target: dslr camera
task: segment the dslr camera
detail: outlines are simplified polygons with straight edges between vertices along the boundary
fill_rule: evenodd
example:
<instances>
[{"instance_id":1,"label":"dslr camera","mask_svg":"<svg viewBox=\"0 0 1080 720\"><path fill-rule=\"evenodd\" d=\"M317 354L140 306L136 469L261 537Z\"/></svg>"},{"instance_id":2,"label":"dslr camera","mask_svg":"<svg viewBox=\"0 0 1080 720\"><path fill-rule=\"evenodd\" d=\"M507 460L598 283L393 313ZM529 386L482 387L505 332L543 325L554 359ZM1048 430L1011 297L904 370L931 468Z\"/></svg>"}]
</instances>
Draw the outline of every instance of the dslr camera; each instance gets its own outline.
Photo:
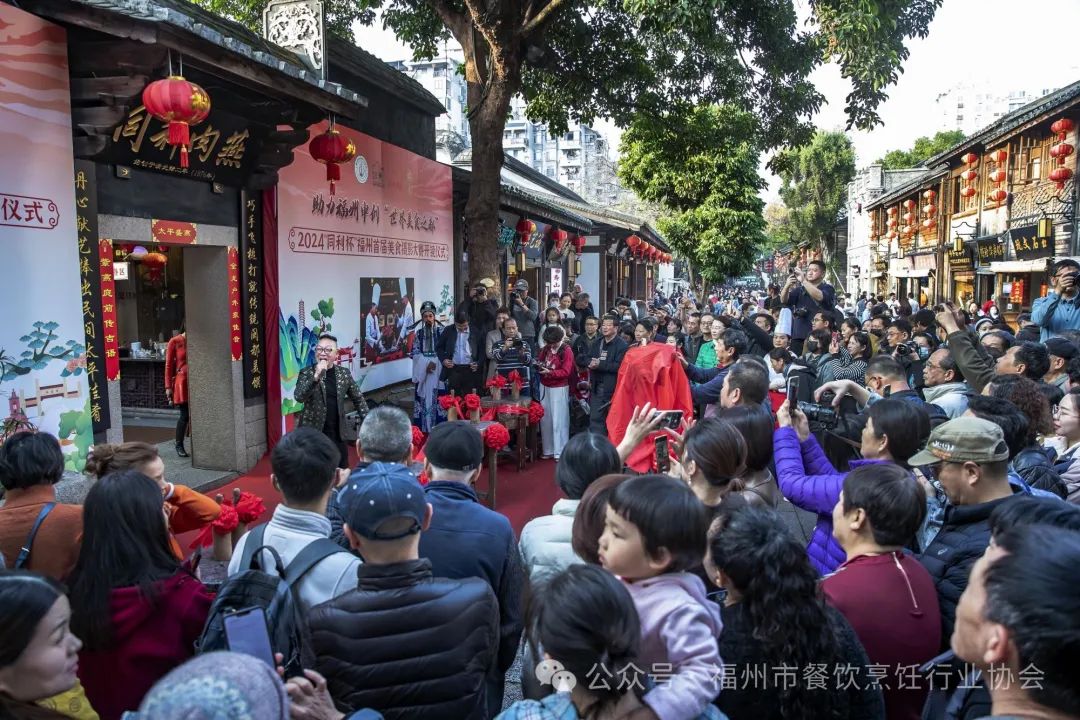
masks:
<instances>
[{"instance_id":1,"label":"dslr camera","mask_svg":"<svg viewBox=\"0 0 1080 720\"><path fill-rule=\"evenodd\" d=\"M808 309L804 307L797 307L792 312L793 316L797 318L804 319L808 317L809 313Z\"/></svg>"},{"instance_id":2,"label":"dslr camera","mask_svg":"<svg viewBox=\"0 0 1080 720\"><path fill-rule=\"evenodd\" d=\"M839 415L836 410L830 405L803 401L798 403L798 408L807 418L808 422L829 429L839 426Z\"/></svg>"},{"instance_id":3,"label":"dslr camera","mask_svg":"<svg viewBox=\"0 0 1080 720\"><path fill-rule=\"evenodd\" d=\"M894 349L901 357L906 358L913 354L918 354L919 347L914 343L909 341L907 342L903 342L897 345Z\"/></svg>"},{"instance_id":4,"label":"dslr camera","mask_svg":"<svg viewBox=\"0 0 1080 720\"><path fill-rule=\"evenodd\" d=\"M513 291L509 293L509 297L512 302L517 300L519 297L519 293Z\"/></svg>"}]
</instances>

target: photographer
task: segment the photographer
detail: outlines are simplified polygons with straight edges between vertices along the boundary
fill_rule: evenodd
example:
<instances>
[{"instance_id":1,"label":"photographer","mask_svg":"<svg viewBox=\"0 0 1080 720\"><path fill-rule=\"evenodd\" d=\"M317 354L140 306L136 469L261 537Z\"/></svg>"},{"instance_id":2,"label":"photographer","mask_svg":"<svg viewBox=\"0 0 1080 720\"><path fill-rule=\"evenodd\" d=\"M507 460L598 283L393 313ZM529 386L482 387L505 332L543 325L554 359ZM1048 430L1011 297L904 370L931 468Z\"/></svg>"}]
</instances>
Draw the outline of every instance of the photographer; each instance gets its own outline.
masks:
<instances>
[{"instance_id":1,"label":"photographer","mask_svg":"<svg viewBox=\"0 0 1080 720\"><path fill-rule=\"evenodd\" d=\"M824 310L831 314L835 309L835 292L832 286L824 282L826 267L822 261L816 260L809 262L805 271L797 267L792 272L780 293L780 298L783 304L792 309L794 317L794 324L792 336L792 346L796 353L801 353L803 344L810 332L812 319L815 314Z\"/></svg>"},{"instance_id":2,"label":"photographer","mask_svg":"<svg viewBox=\"0 0 1080 720\"><path fill-rule=\"evenodd\" d=\"M811 434L806 415L799 409L792 411L786 401L777 411L778 428L774 435L774 455L778 484L784 496L793 504L818 516L817 524L807 550L813 565L823 575L833 571L845 560L846 555L832 534L833 510L839 500L845 476L830 463L822 448ZM875 403L870 409L860 440L861 459L850 462L851 469L873 463L895 463L907 469L906 460L921 448L923 440L929 433L929 422L924 412L910 403L891 399Z\"/></svg>"},{"instance_id":3,"label":"photographer","mask_svg":"<svg viewBox=\"0 0 1080 720\"><path fill-rule=\"evenodd\" d=\"M496 328L496 316L499 306L497 300L488 296L488 289L494 286L494 282L487 277L477 282L472 289L470 296L459 305L456 313L464 313L469 319L469 323L481 338L486 338L487 334Z\"/></svg>"},{"instance_id":4,"label":"photographer","mask_svg":"<svg viewBox=\"0 0 1080 720\"><path fill-rule=\"evenodd\" d=\"M1080 264L1070 259L1064 259L1054 264L1053 277L1053 290L1045 297L1037 299L1032 303L1031 321L1040 327L1040 337L1042 341L1068 330L1080 330L1080 299L1078 279L1080 272Z\"/></svg>"},{"instance_id":5,"label":"photographer","mask_svg":"<svg viewBox=\"0 0 1080 720\"><path fill-rule=\"evenodd\" d=\"M839 407L841 400L849 396L855 399L859 407L871 406L885 398L898 399L923 408L929 415L933 427L949 419L944 411L936 405L928 405L917 391L911 388L903 368L893 357L886 355L876 355L869 361L866 372L866 387L862 387L849 380L840 380L822 385L818 389L814 397L819 401L826 392L834 393L833 405Z\"/></svg>"},{"instance_id":6,"label":"photographer","mask_svg":"<svg viewBox=\"0 0 1080 720\"><path fill-rule=\"evenodd\" d=\"M509 296L509 302L512 318L516 321L517 329L521 337L533 346L536 340L539 311L537 301L529 296L529 285L526 280L522 279L516 282Z\"/></svg>"},{"instance_id":7,"label":"photographer","mask_svg":"<svg viewBox=\"0 0 1080 720\"><path fill-rule=\"evenodd\" d=\"M524 381L521 390L521 395L530 396L530 367L532 363L533 356L530 344L520 337L516 321L511 317L504 322L503 327L504 341L494 346L493 351L493 356L497 364L497 374L506 377L512 372L517 371Z\"/></svg>"},{"instance_id":8,"label":"photographer","mask_svg":"<svg viewBox=\"0 0 1080 720\"><path fill-rule=\"evenodd\" d=\"M950 302L935 308L937 322L946 334L948 346L954 360L961 373L975 393L980 393L995 373L995 363L980 343L974 333L966 329L961 315Z\"/></svg>"}]
</instances>

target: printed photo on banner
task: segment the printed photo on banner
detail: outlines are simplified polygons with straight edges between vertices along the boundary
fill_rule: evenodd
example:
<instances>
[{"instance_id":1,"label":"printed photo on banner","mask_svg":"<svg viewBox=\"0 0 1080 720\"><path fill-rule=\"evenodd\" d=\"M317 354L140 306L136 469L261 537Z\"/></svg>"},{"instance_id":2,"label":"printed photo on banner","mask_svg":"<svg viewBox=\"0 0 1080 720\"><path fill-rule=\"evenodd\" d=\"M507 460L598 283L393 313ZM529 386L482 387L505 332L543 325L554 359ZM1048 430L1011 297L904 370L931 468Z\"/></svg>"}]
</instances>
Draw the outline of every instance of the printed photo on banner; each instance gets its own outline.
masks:
<instances>
[{"instance_id":1,"label":"printed photo on banner","mask_svg":"<svg viewBox=\"0 0 1080 720\"><path fill-rule=\"evenodd\" d=\"M364 365L373 365L398 360L409 357L415 333L415 315L412 301L414 278L360 278L360 305L364 312L362 331L362 359Z\"/></svg>"}]
</instances>

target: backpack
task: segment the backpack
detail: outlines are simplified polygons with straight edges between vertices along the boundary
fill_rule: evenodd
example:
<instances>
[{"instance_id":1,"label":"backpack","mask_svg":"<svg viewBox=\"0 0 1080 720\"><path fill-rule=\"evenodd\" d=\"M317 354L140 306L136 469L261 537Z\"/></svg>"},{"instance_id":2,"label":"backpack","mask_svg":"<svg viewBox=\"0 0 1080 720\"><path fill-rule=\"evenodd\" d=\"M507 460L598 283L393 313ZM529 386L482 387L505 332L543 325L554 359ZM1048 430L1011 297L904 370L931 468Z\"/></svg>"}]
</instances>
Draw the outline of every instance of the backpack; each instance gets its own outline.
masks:
<instances>
[{"instance_id":1,"label":"backpack","mask_svg":"<svg viewBox=\"0 0 1080 720\"><path fill-rule=\"evenodd\" d=\"M248 538L240 566L241 571L222 584L211 607L202 633L196 644L196 654L229 649L223 622L226 615L257 606L265 611L272 650L283 655L286 678L302 674L305 667L311 668L314 662L306 624L298 601L293 592L294 585L318 563L332 554L347 551L326 537L318 539L308 545L285 567L276 549L263 543L266 524L253 528ZM262 570L259 558L264 550L273 557L274 567L270 572Z\"/></svg>"}]
</instances>

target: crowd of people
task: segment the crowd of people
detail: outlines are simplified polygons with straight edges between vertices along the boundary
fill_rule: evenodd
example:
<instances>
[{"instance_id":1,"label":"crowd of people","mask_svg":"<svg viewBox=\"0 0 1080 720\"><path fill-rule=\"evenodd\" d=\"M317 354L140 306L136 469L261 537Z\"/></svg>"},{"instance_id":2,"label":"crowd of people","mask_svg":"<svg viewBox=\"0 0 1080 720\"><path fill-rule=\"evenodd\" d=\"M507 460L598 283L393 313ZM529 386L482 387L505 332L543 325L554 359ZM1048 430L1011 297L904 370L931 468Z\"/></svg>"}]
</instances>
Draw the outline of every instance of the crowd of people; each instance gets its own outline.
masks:
<instances>
[{"instance_id":1,"label":"crowd of people","mask_svg":"<svg viewBox=\"0 0 1080 720\"><path fill-rule=\"evenodd\" d=\"M154 447L136 443L95 446L87 469L96 477L83 506L57 504L53 487L64 471L59 441L44 433L19 433L0 445L0 552L8 568L0 577L0 718L321 718L730 720L1080 718L1080 590L1073 578L1080 556L1080 323L1075 287L1080 265L1058 262L1049 296L1011 326L995 307L926 306L925 297L847 297L825 282L825 265L815 261L760 293L739 286L617 304L600 317L583 291L551 297L543 313L520 280L502 305L478 282L445 329L425 303L414 349L415 413L387 405L369 407L351 379L333 370L336 341L326 335L298 393L311 409L271 451L272 482L281 499L270 518L237 538L223 585L209 588L175 536L211 523L223 509L215 500L169 481ZM481 503L474 488L486 451L475 424L442 416L439 395L479 392L490 378L522 376L522 392L545 405L541 453L555 459L553 480L564 497L516 534L508 518ZM265 648L238 628L251 612L261 618ZM521 699L507 697L507 672L520 660ZM817 519L809 533L790 523L793 507ZM656 388L630 379L647 356ZM345 397L361 408L359 421L343 410ZM360 463L346 462L353 430Z\"/></svg>"}]
</instances>

